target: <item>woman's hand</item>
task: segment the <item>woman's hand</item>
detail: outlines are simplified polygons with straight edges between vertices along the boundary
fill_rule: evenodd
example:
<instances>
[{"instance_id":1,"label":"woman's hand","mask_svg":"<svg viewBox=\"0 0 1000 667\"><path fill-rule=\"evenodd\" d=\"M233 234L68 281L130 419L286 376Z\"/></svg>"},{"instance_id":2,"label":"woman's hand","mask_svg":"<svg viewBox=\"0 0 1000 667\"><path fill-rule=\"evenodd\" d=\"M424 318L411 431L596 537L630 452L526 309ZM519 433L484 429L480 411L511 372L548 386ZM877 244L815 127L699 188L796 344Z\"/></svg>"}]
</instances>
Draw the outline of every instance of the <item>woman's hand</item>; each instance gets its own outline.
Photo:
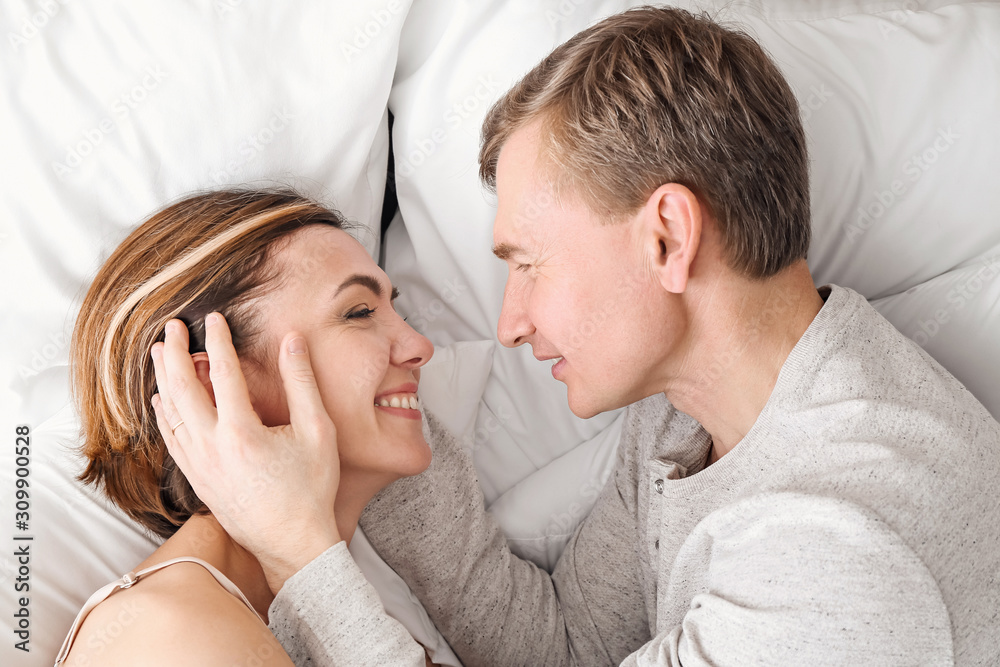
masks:
<instances>
[{"instance_id":1,"label":"woman's hand","mask_svg":"<svg viewBox=\"0 0 1000 667\"><path fill-rule=\"evenodd\" d=\"M228 533L259 560L272 592L276 593L288 578L341 539L334 516L334 504L339 484L340 472L336 444L336 430L321 401L303 336L289 332L280 345L279 368L287 398L291 424L272 428L265 427L253 409L228 326L221 314L213 313L206 318L206 349L215 404L198 378L188 347L187 328L178 319L167 323L165 342L153 345L152 353L159 395L152 397L158 427L173 458L192 486Z\"/></svg>"}]
</instances>

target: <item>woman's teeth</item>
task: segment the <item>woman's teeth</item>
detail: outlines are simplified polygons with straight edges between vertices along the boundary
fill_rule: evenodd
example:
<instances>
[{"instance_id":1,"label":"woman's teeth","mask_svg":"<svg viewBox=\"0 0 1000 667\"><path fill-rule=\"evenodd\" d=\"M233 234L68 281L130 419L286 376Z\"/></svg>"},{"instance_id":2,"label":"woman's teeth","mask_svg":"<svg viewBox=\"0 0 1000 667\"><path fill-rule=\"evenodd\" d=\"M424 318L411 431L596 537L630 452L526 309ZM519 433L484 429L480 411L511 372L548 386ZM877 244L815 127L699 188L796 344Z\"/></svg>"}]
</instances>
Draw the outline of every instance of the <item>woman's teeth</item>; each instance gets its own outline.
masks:
<instances>
[{"instance_id":1,"label":"woman's teeth","mask_svg":"<svg viewBox=\"0 0 1000 667\"><path fill-rule=\"evenodd\" d=\"M375 402L376 406L384 407L405 408L416 410L419 409L419 402L416 394L401 394L388 397L383 397Z\"/></svg>"}]
</instances>

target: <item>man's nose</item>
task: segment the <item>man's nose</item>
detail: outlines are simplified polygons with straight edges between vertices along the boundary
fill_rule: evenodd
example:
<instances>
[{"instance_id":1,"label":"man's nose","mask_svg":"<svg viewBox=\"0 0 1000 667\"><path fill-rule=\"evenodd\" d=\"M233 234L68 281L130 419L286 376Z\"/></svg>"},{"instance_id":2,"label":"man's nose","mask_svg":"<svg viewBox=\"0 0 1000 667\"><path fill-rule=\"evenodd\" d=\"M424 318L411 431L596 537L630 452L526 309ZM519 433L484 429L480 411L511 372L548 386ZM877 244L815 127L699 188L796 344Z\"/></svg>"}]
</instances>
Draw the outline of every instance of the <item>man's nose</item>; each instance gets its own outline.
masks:
<instances>
[{"instance_id":1,"label":"man's nose","mask_svg":"<svg viewBox=\"0 0 1000 667\"><path fill-rule=\"evenodd\" d=\"M528 315L527 302L525 290L512 287L510 280L508 280L503 299L497 330L498 339L504 346L513 348L526 343L535 330Z\"/></svg>"}]
</instances>

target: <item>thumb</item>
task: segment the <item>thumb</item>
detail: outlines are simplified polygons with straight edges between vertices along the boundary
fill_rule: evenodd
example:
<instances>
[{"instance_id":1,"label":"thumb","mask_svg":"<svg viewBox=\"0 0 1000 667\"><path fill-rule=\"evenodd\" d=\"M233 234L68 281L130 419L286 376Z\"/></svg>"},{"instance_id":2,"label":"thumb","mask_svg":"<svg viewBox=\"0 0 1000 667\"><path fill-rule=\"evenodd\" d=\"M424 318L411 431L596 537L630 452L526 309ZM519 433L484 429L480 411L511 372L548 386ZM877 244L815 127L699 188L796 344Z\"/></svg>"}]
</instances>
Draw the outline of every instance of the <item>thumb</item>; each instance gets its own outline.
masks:
<instances>
[{"instance_id":1,"label":"thumb","mask_svg":"<svg viewBox=\"0 0 1000 667\"><path fill-rule=\"evenodd\" d=\"M279 357L279 368L287 398L290 422L294 430L309 433L319 437L333 435L334 426L322 402L311 363L305 339L298 333L291 333L284 339Z\"/></svg>"}]
</instances>

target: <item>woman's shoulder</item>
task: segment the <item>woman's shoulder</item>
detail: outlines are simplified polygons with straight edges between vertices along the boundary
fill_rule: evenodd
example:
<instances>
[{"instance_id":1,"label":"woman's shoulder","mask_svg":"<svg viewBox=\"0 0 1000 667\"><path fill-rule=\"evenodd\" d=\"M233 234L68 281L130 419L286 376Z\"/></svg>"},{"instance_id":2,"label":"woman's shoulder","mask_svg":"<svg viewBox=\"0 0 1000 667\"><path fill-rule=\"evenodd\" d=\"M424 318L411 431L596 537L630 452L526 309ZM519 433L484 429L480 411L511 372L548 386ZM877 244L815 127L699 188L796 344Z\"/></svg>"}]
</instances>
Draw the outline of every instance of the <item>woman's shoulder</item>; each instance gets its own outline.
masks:
<instances>
[{"instance_id":1,"label":"woman's shoulder","mask_svg":"<svg viewBox=\"0 0 1000 667\"><path fill-rule=\"evenodd\" d=\"M288 666L292 663L266 626L242 601L224 589L208 571L196 563L181 562L147 575L131 588L120 590L93 609L81 627L66 667L84 667L91 665L176 665L255 664L265 666Z\"/></svg>"}]
</instances>

